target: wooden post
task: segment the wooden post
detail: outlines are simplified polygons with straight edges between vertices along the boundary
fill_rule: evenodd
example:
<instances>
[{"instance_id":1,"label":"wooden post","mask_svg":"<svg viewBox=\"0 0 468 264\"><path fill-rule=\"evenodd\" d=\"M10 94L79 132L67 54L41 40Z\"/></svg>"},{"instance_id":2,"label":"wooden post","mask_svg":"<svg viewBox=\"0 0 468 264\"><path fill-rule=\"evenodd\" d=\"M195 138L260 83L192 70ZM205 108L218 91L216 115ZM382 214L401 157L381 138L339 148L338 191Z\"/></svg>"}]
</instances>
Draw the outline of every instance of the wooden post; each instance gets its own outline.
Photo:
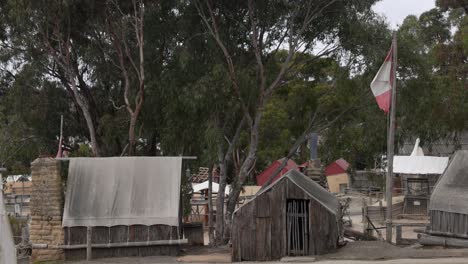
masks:
<instances>
[{"instance_id":1,"label":"wooden post","mask_svg":"<svg viewBox=\"0 0 468 264\"><path fill-rule=\"evenodd\" d=\"M213 245L214 240L213 227L213 216L212 191L213 174L214 166L213 166L212 170L208 175L208 221L209 241L209 245Z\"/></svg>"},{"instance_id":2,"label":"wooden post","mask_svg":"<svg viewBox=\"0 0 468 264\"><path fill-rule=\"evenodd\" d=\"M367 206L365 198L362 198L362 221L360 222L364 223L366 222L367 208Z\"/></svg>"},{"instance_id":3,"label":"wooden post","mask_svg":"<svg viewBox=\"0 0 468 264\"><path fill-rule=\"evenodd\" d=\"M392 240L392 206L393 172L394 141L395 133L396 95L396 78L397 56L397 37L396 32L393 33L392 50L392 80L393 78L391 94L392 92L391 100L390 117L390 121L388 133L387 152L388 165L386 181L386 199L387 203L386 210L386 239L389 244Z\"/></svg>"},{"instance_id":4,"label":"wooden post","mask_svg":"<svg viewBox=\"0 0 468 264\"><path fill-rule=\"evenodd\" d=\"M403 243L401 243L402 239L402 225L397 225L396 228L396 245L399 245Z\"/></svg>"},{"instance_id":5,"label":"wooden post","mask_svg":"<svg viewBox=\"0 0 468 264\"><path fill-rule=\"evenodd\" d=\"M363 233L365 237L367 237L368 231L368 223L367 218L368 214L367 205L365 200L363 197L363 213L362 217L363 229Z\"/></svg>"},{"instance_id":6,"label":"wooden post","mask_svg":"<svg viewBox=\"0 0 468 264\"><path fill-rule=\"evenodd\" d=\"M87 239L86 256L86 260L89 261L92 259L92 227L88 226L87 229Z\"/></svg>"},{"instance_id":7,"label":"wooden post","mask_svg":"<svg viewBox=\"0 0 468 264\"><path fill-rule=\"evenodd\" d=\"M379 209L381 221L383 224L385 220L384 212L382 204L382 200L379 200Z\"/></svg>"}]
</instances>

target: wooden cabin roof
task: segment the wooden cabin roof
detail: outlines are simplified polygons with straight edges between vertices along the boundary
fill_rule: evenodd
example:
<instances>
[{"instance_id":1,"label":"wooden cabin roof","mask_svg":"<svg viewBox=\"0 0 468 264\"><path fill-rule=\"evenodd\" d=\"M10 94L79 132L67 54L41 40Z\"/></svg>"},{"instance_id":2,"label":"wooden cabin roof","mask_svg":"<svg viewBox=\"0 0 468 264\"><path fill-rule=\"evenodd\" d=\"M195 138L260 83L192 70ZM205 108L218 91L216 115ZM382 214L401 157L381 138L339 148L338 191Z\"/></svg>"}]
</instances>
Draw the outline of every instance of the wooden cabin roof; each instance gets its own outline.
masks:
<instances>
[{"instance_id":1,"label":"wooden cabin roof","mask_svg":"<svg viewBox=\"0 0 468 264\"><path fill-rule=\"evenodd\" d=\"M271 189L277 184L279 184L283 182L287 179L296 185L311 197L325 207L329 211L338 217L340 207L339 202L336 196L329 192L321 186L303 174L295 170L290 170L280 179L271 184L267 187L257 193L257 197Z\"/></svg>"}]
</instances>

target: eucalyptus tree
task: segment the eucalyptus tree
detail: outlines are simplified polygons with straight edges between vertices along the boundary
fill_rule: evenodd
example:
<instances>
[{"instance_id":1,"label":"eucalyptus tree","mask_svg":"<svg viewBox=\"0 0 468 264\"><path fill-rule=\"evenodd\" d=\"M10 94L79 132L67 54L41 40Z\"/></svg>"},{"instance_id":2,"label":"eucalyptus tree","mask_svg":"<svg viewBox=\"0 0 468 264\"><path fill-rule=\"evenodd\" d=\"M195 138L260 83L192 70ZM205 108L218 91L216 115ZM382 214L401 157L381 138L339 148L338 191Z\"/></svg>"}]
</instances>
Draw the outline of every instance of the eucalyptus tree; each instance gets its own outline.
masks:
<instances>
[{"instance_id":1,"label":"eucalyptus tree","mask_svg":"<svg viewBox=\"0 0 468 264\"><path fill-rule=\"evenodd\" d=\"M368 10L375 1L302 1L298 2L278 1L248 1L244 2L197 0L194 3L208 34L217 45L221 56L224 60L230 83L231 90L239 104L248 136L246 142L247 149L239 167L227 205L225 235L230 232L229 227L233 212L242 186L256 162L259 139L259 133L265 107L277 89L286 83L285 78L294 68L293 66L301 62L304 57L299 54L311 54L313 60L329 55L338 50L340 46L339 39L354 21L359 19L361 14ZM240 75L250 76L248 81L241 80Z\"/></svg>"},{"instance_id":2,"label":"eucalyptus tree","mask_svg":"<svg viewBox=\"0 0 468 264\"><path fill-rule=\"evenodd\" d=\"M399 106L401 141L419 136L423 143L431 143L449 137L457 138L459 134L466 133L468 126L466 119L468 112L468 103L466 99L468 95L467 85L468 77L468 46L463 36L466 31L468 18L461 7L447 11L437 8L425 12L418 17L408 16L399 30L400 50L400 65L399 72L401 83Z\"/></svg>"}]
</instances>

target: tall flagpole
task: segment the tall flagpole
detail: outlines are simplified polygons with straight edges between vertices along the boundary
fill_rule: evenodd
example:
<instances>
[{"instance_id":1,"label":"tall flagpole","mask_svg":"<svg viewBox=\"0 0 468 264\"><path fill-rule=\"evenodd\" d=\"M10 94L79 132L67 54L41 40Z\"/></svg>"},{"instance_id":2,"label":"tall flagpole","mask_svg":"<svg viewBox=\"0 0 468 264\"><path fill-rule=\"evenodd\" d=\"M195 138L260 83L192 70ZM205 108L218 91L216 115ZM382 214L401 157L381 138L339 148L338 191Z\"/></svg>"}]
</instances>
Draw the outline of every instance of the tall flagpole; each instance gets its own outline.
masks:
<instances>
[{"instance_id":1,"label":"tall flagpole","mask_svg":"<svg viewBox=\"0 0 468 264\"><path fill-rule=\"evenodd\" d=\"M395 129L396 97L396 79L397 57L397 38L396 31L394 31L392 41L392 55L392 80L393 78L392 87L391 97L390 120L390 124L388 129L387 150L387 159L388 165L386 179L386 238L387 242L391 243L392 239L392 201L393 179L393 168L394 146Z\"/></svg>"}]
</instances>

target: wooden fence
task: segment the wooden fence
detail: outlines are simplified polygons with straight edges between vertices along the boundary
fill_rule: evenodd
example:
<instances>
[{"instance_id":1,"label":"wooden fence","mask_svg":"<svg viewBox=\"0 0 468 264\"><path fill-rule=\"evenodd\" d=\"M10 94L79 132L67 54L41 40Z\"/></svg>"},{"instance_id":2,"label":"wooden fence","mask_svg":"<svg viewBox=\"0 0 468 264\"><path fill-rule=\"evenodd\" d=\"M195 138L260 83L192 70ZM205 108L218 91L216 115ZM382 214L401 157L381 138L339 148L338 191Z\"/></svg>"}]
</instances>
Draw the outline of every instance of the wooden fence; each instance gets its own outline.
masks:
<instances>
[{"instance_id":1,"label":"wooden fence","mask_svg":"<svg viewBox=\"0 0 468 264\"><path fill-rule=\"evenodd\" d=\"M158 225L147 226L143 225L134 225L130 226L118 226L106 227L100 226L91 228L91 234L92 258L132 256L169 255L177 255L177 247L173 247L183 242L180 238L180 231L176 226ZM64 227L64 246L66 259L82 259L86 258L87 237L87 227Z\"/></svg>"},{"instance_id":2,"label":"wooden fence","mask_svg":"<svg viewBox=\"0 0 468 264\"><path fill-rule=\"evenodd\" d=\"M373 222L378 222L383 223L385 220L386 211L386 207L384 206L366 206L366 210L362 210L364 211L362 212L367 212L367 217ZM392 205L392 214L393 218L397 218L401 216L403 211L403 202L401 202ZM364 218L364 213L363 214L363 220Z\"/></svg>"}]
</instances>

